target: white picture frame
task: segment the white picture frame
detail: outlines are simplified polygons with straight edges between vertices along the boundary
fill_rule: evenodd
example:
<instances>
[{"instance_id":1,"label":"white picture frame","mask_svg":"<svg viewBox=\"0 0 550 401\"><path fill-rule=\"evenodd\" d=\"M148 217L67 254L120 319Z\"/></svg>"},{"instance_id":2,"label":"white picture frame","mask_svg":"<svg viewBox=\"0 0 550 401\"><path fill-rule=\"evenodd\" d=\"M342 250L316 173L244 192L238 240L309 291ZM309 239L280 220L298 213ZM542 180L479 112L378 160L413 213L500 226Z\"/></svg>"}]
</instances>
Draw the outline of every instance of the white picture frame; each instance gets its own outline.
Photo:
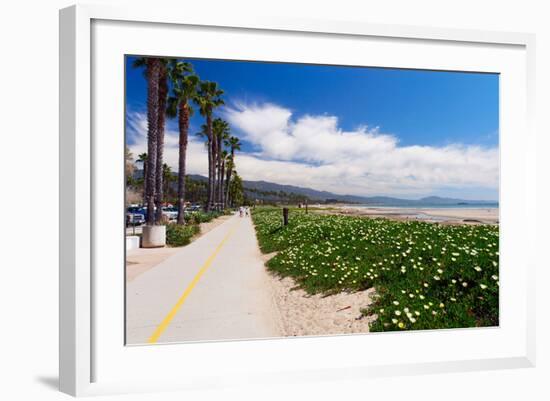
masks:
<instances>
[{"instance_id":1,"label":"white picture frame","mask_svg":"<svg viewBox=\"0 0 550 401\"><path fill-rule=\"evenodd\" d=\"M116 163L118 141L110 152L106 150L109 144L94 137L94 127L101 126L101 107L92 101L93 96L101 96L101 89L94 89L93 80L102 80L102 64L93 58L107 46L101 35L110 34L112 54L119 55L125 41L136 40L141 30L153 27L156 35L167 35L170 30L194 29L194 34L236 35L244 40L260 34L269 42L274 52L281 37L329 42L335 38L342 41L385 41L384 46L400 42L426 52L426 59L402 65L403 54L380 61L380 66L435 69L456 68L442 61L438 64L428 57L436 46L444 55L446 46L453 46L452 52L466 52L461 69L477 71L487 49L494 49L496 56L480 70L502 73L519 96L509 100L510 87L501 94L501 112L506 113L501 154L501 220L508 225L501 236L502 246L501 267L518 260L521 253L533 255L535 206L535 134L533 129L534 91L534 34L491 32L406 26L380 25L346 21L299 20L245 15L239 19L187 14L177 10L150 8L79 5L60 10L60 390L69 394L82 395L174 389L192 389L236 385L249 382L262 383L283 383L298 380L322 380L440 372L529 367L535 364L534 273L536 261L527 257L508 279L502 278L501 310L504 321L498 329L437 331L391 334L197 344L185 348L186 356L198 365L185 373L185 379L161 373L149 380L131 379L125 373L142 360L148 364L173 366L175 354L182 351L181 345L125 349L122 341L116 349L108 347L118 341L118 337L107 337L100 328L117 321L123 298L114 295L121 283L110 281L108 288L104 287L111 276L96 273L97 262L110 258L123 269L123 261L118 254L97 250L102 247L96 233L104 227L101 201L96 194L117 186L118 172L109 181L98 178L110 168L122 170ZM452 341L457 353L470 344L474 350L463 353L464 357L435 356L422 360L412 354L388 359L371 352L372 361L360 360L360 351L346 359L336 357L338 349L368 348L368 343L389 344L394 341L401 343L396 348L429 343ZM207 375L198 360L202 357L210 358L220 354L225 358L215 372ZM144 41L127 53L156 54L182 56L187 54L166 54L170 47L153 49ZM276 356L286 354L312 357L309 363L294 362L292 367L285 368L285 360ZM108 299L117 305L112 315L106 316L103 306ZM317 361L314 356L321 347L327 351L324 362ZM271 367L263 366L253 355L270 358ZM98 153L108 162L99 172ZM512 282L516 285L514 299L508 299ZM102 82L116 83L121 75L115 75ZM99 285L107 294L96 300ZM120 114L118 122L108 119L117 128L124 119ZM479 59L467 55L469 51L478 51ZM507 252L505 246L514 244L514 251ZM220 54L221 50L212 48L211 54ZM522 228L522 238L513 233Z\"/></svg>"}]
</instances>

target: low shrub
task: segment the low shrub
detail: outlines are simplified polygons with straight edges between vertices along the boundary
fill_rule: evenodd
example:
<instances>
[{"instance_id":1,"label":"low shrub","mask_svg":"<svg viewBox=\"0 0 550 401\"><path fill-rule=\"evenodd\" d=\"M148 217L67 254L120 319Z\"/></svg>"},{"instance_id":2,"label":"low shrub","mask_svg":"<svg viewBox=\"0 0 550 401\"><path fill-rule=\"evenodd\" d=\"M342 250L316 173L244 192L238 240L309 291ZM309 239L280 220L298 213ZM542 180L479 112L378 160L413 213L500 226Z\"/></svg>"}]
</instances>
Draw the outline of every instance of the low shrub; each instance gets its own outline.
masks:
<instances>
[{"instance_id":1,"label":"low shrub","mask_svg":"<svg viewBox=\"0 0 550 401\"><path fill-rule=\"evenodd\" d=\"M223 212L211 211L213 212L194 212L188 217L187 221L191 224L197 224L209 222L218 217L224 214Z\"/></svg>"},{"instance_id":2,"label":"low shrub","mask_svg":"<svg viewBox=\"0 0 550 401\"><path fill-rule=\"evenodd\" d=\"M174 223L166 225L166 241L168 245L177 247L186 245L190 243L192 237L200 232L200 227L196 224L179 225Z\"/></svg>"},{"instance_id":3,"label":"low shrub","mask_svg":"<svg viewBox=\"0 0 550 401\"><path fill-rule=\"evenodd\" d=\"M450 225L413 221L404 222L348 216L322 215L292 209L288 226L282 226L282 210L274 208L257 208L252 214L260 247L264 253L279 252L266 263L269 270L281 276L292 276L299 286L309 293L332 293L363 290L374 287L376 291L374 302L363 313L378 316L370 326L370 331L380 331L498 326L499 322L499 227L486 225Z\"/></svg>"}]
</instances>

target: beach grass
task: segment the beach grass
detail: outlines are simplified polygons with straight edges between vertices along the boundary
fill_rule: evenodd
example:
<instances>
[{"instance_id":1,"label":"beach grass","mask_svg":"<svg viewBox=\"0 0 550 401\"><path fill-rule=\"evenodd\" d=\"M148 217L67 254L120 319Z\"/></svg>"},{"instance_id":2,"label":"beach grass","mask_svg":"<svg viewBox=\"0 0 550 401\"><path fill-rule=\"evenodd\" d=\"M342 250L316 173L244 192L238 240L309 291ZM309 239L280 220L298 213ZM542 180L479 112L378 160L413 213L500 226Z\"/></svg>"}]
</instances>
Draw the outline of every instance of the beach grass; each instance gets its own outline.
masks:
<instances>
[{"instance_id":1,"label":"beach grass","mask_svg":"<svg viewBox=\"0 0 550 401\"><path fill-rule=\"evenodd\" d=\"M370 331L380 331L497 326L499 321L498 306L499 282L499 227L490 225L445 225L415 221L396 221L348 216L309 214L300 209L291 209L289 224L283 227L281 208L255 208L252 214L261 250L265 253L278 252L267 263L267 268L278 275L292 277L300 287L311 294L319 293L330 294L346 291L359 291L374 287L376 291L374 303L363 310L364 315L377 315L370 327Z\"/></svg>"}]
</instances>

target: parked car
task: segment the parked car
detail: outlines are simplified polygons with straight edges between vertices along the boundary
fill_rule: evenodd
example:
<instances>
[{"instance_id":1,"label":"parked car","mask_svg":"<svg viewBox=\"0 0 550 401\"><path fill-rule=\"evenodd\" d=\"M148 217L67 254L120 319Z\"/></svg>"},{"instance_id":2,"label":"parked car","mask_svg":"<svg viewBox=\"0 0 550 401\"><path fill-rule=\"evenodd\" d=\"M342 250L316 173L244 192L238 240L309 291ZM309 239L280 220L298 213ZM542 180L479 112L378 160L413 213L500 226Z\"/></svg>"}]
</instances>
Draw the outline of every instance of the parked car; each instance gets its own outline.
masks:
<instances>
[{"instance_id":1,"label":"parked car","mask_svg":"<svg viewBox=\"0 0 550 401\"><path fill-rule=\"evenodd\" d=\"M128 208L126 215L126 224L127 226L136 225L140 225L144 224L146 220L145 218L145 214L141 213L138 208Z\"/></svg>"},{"instance_id":2,"label":"parked car","mask_svg":"<svg viewBox=\"0 0 550 401\"><path fill-rule=\"evenodd\" d=\"M169 219L169 220L173 220L177 219L178 213L178 209L172 206L162 207L162 215Z\"/></svg>"},{"instance_id":3,"label":"parked car","mask_svg":"<svg viewBox=\"0 0 550 401\"><path fill-rule=\"evenodd\" d=\"M126 218L126 224L127 226L131 226L133 225L137 226L141 225L145 223L145 218L142 214L137 214L127 213Z\"/></svg>"},{"instance_id":4,"label":"parked car","mask_svg":"<svg viewBox=\"0 0 550 401\"><path fill-rule=\"evenodd\" d=\"M190 212L195 212L200 211L202 210L202 206L199 204L194 204L187 208L186 210Z\"/></svg>"}]
</instances>

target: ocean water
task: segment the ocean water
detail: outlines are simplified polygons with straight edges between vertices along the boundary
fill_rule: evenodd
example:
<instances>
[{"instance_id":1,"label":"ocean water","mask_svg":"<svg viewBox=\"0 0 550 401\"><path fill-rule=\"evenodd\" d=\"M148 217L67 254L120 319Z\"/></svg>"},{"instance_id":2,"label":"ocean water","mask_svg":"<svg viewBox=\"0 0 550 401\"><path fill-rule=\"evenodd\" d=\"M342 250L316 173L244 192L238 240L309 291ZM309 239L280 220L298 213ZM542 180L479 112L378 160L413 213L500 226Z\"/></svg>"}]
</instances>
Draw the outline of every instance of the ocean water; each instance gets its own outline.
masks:
<instances>
[{"instance_id":1,"label":"ocean water","mask_svg":"<svg viewBox=\"0 0 550 401\"><path fill-rule=\"evenodd\" d=\"M401 209L498 209L500 204L496 203L489 203L477 204L473 203L463 204L426 204L424 203L420 204L412 202L410 203L402 203L398 205L378 204L353 204L348 206L371 208L378 208Z\"/></svg>"}]
</instances>

